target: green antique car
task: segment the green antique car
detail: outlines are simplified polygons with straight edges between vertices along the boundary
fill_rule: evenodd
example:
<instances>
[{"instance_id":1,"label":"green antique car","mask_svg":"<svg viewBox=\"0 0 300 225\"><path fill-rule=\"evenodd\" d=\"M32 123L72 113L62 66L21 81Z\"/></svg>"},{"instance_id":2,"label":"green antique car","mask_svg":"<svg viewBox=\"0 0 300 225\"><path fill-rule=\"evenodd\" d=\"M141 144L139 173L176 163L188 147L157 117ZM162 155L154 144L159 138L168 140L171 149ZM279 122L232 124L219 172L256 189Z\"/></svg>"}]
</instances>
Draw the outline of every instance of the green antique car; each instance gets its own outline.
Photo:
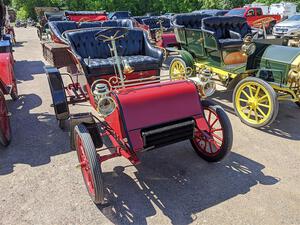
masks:
<instances>
[{"instance_id":1,"label":"green antique car","mask_svg":"<svg viewBox=\"0 0 300 225\"><path fill-rule=\"evenodd\" d=\"M170 75L173 80L189 78L194 80L204 88L206 96L212 95L216 88L216 84L220 84L224 86L228 89L234 89L233 96L233 101L235 112L244 123L252 127L258 128L271 124L277 116L279 106L278 101L287 100L294 102L300 106L300 48L295 48L279 45L274 45L268 40L257 40L253 39L253 33L244 18L236 17L211 17L201 14L180 14L175 17L173 22L177 41L181 44L181 50L176 51L181 55L173 59L170 65Z\"/></svg>"}]
</instances>

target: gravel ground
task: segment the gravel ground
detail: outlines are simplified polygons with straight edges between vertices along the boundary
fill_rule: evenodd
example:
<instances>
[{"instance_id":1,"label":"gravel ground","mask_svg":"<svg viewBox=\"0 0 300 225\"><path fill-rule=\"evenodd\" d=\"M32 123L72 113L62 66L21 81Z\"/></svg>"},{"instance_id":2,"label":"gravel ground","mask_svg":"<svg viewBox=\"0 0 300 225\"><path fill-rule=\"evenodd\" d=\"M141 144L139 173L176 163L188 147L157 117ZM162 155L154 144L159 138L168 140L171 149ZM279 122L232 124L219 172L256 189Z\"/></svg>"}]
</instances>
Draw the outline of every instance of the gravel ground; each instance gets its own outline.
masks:
<instances>
[{"instance_id":1,"label":"gravel ground","mask_svg":"<svg viewBox=\"0 0 300 225\"><path fill-rule=\"evenodd\" d=\"M209 164L199 158L193 151L189 143L185 142L152 151L141 156L142 164L137 167L132 166L126 159L118 158L105 162L103 168L109 204L101 209L92 203L85 188L80 170L76 169L77 161L76 153L69 150L68 133L62 131L58 128L51 103L47 80L42 68L45 64L35 29L31 28L16 28L18 43L14 54L16 61L15 69L21 99L15 102L8 100L8 105L12 115L11 120L13 132L13 141L7 149L0 149L0 224L124 224L174 224L183 225L192 223L197 224L300 224L300 163L300 129L300 110L294 103L281 103L277 120L271 126L261 130L254 129L242 124L234 114L229 93L219 93L215 98L227 111L234 129L234 142L232 153L221 163ZM86 111L86 105L76 106L76 111ZM177 107L181 107L185 104L179 102Z\"/></svg>"}]
</instances>

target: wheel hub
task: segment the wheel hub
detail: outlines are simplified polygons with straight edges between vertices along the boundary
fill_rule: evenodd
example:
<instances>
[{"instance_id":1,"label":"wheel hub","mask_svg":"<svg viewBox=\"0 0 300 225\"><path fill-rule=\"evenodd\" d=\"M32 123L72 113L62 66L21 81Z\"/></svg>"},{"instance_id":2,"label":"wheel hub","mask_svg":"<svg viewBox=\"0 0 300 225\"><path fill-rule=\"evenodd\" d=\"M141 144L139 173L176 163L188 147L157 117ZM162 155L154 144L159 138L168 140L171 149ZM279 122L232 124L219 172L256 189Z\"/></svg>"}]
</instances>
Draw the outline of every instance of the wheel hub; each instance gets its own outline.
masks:
<instances>
[{"instance_id":1,"label":"wheel hub","mask_svg":"<svg viewBox=\"0 0 300 225\"><path fill-rule=\"evenodd\" d=\"M249 103L247 103L250 108L255 109L258 107L258 103L259 103L257 98L250 98L248 102Z\"/></svg>"}]
</instances>

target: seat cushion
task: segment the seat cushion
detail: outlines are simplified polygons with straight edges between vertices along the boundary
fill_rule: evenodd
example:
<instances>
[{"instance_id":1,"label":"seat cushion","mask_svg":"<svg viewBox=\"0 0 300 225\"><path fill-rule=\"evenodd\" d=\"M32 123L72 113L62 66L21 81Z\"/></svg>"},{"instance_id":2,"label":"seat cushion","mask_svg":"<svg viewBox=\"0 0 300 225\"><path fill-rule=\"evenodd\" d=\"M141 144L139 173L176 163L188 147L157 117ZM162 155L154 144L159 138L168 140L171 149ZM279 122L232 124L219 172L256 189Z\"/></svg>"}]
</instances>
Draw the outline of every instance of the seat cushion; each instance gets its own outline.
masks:
<instances>
[{"instance_id":1,"label":"seat cushion","mask_svg":"<svg viewBox=\"0 0 300 225\"><path fill-rule=\"evenodd\" d=\"M202 29L210 31L215 32L216 37L217 39L221 39L230 38L229 36L229 32L232 31L236 32L240 34L242 38L249 34L251 34L251 29L247 22L245 18L236 16L227 16L223 17L217 16L216 17L212 17L203 19L202 22Z\"/></svg>"},{"instance_id":2,"label":"seat cushion","mask_svg":"<svg viewBox=\"0 0 300 225\"><path fill-rule=\"evenodd\" d=\"M53 21L48 23L50 30L59 41L63 43L67 43L66 42L62 36L62 34L66 31L72 30L76 30L77 29L77 25L76 22L68 21Z\"/></svg>"},{"instance_id":3,"label":"seat cushion","mask_svg":"<svg viewBox=\"0 0 300 225\"><path fill-rule=\"evenodd\" d=\"M221 49L232 48L240 48L243 44L243 40L239 39L230 39L226 38L228 39L219 39L219 42Z\"/></svg>"},{"instance_id":4,"label":"seat cushion","mask_svg":"<svg viewBox=\"0 0 300 225\"><path fill-rule=\"evenodd\" d=\"M102 27L125 27L132 28L134 27L133 24L132 20L128 19L120 19L116 20L111 20L102 22Z\"/></svg>"},{"instance_id":5,"label":"seat cushion","mask_svg":"<svg viewBox=\"0 0 300 225\"><path fill-rule=\"evenodd\" d=\"M159 29L160 27L160 23L158 22L162 21L162 26L167 29L171 29L171 23L170 19L166 17L161 16L159 17L153 17L142 19L143 24L148 25L150 30L151 30Z\"/></svg>"},{"instance_id":6,"label":"seat cushion","mask_svg":"<svg viewBox=\"0 0 300 225\"><path fill-rule=\"evenodd\" d=\"M111 58L101 59L97 58L93 59L85 58L83 67L84 66L86 67L86 71L88 72L87 76L93 76L106 75L115 74L114 64L116 67L115 60L113 57L109 57ZM136 55L134 56L123 56L122 55L121 60L127 60L127 61L131 67L133 67L134 71L140 71L155 70L160 68L160 61L159 59L148 56L140 55ZM123 69L123 64L122 67Z\"/></svg>"}]
</instances>

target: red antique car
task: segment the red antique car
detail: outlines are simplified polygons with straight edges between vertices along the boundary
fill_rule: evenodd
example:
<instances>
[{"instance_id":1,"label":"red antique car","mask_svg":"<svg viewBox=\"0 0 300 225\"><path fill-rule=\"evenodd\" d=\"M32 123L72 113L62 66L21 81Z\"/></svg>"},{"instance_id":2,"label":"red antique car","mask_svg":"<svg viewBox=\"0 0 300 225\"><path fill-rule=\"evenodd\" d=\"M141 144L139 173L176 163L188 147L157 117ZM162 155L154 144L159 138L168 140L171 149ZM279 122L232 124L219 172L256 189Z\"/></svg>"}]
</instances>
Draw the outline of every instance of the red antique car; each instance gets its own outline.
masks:
<instances>
[{"instance_id":1,"label":"red antique car","mask_svg":"<svg viewBox=\"0 0 300 225\"><path fill-rule=\"evenodd\" d=\"M6 103L5 95L10 94L13 100L15 100L18 98L18 94L16 80L14 74L14 68L13 70L14 60L12 54L12 41L10 36L1 35L0 44L0 145L6 146L10 143L11 137L11 130L8 109ZM0 1L0 20L1 34L4 28L5 14L5 7L2 1Z\"/></svg>"},{"instance_id":2,"label":"red antique car","mask_svg":"<svg viewBox=\"0 0 300 225\"><path fill-rule=\"evenodd\" d=\"M221 107L203 99L199 94L201 87L198 83L191 80L170 81L168 76L160 75L160 70L163 60L163 52L149 44L146 32L135 28L94 28L96 29L70 32L66 34L66 38L70 44L71 50L83 76L79 76L68 85L64 87L62 76L66 75L72 78L72 75L61 73L54 67L45 67L49 83L56 116L60 124L70 123L71 145L77 152L80 166L87 189L92 199L97 204L104 203L104 187L101 166L106 160L122 155L135 165L140 163L137 153L150 151L156 148L187 140L189 140L197 154L206 161L213 162L221 160L230 151L232 144L232 130L230 122L225 112ZM70 114L68 105L68 104L89 100L96 112L92 113Z\"/></svg>"}]
</instances>

